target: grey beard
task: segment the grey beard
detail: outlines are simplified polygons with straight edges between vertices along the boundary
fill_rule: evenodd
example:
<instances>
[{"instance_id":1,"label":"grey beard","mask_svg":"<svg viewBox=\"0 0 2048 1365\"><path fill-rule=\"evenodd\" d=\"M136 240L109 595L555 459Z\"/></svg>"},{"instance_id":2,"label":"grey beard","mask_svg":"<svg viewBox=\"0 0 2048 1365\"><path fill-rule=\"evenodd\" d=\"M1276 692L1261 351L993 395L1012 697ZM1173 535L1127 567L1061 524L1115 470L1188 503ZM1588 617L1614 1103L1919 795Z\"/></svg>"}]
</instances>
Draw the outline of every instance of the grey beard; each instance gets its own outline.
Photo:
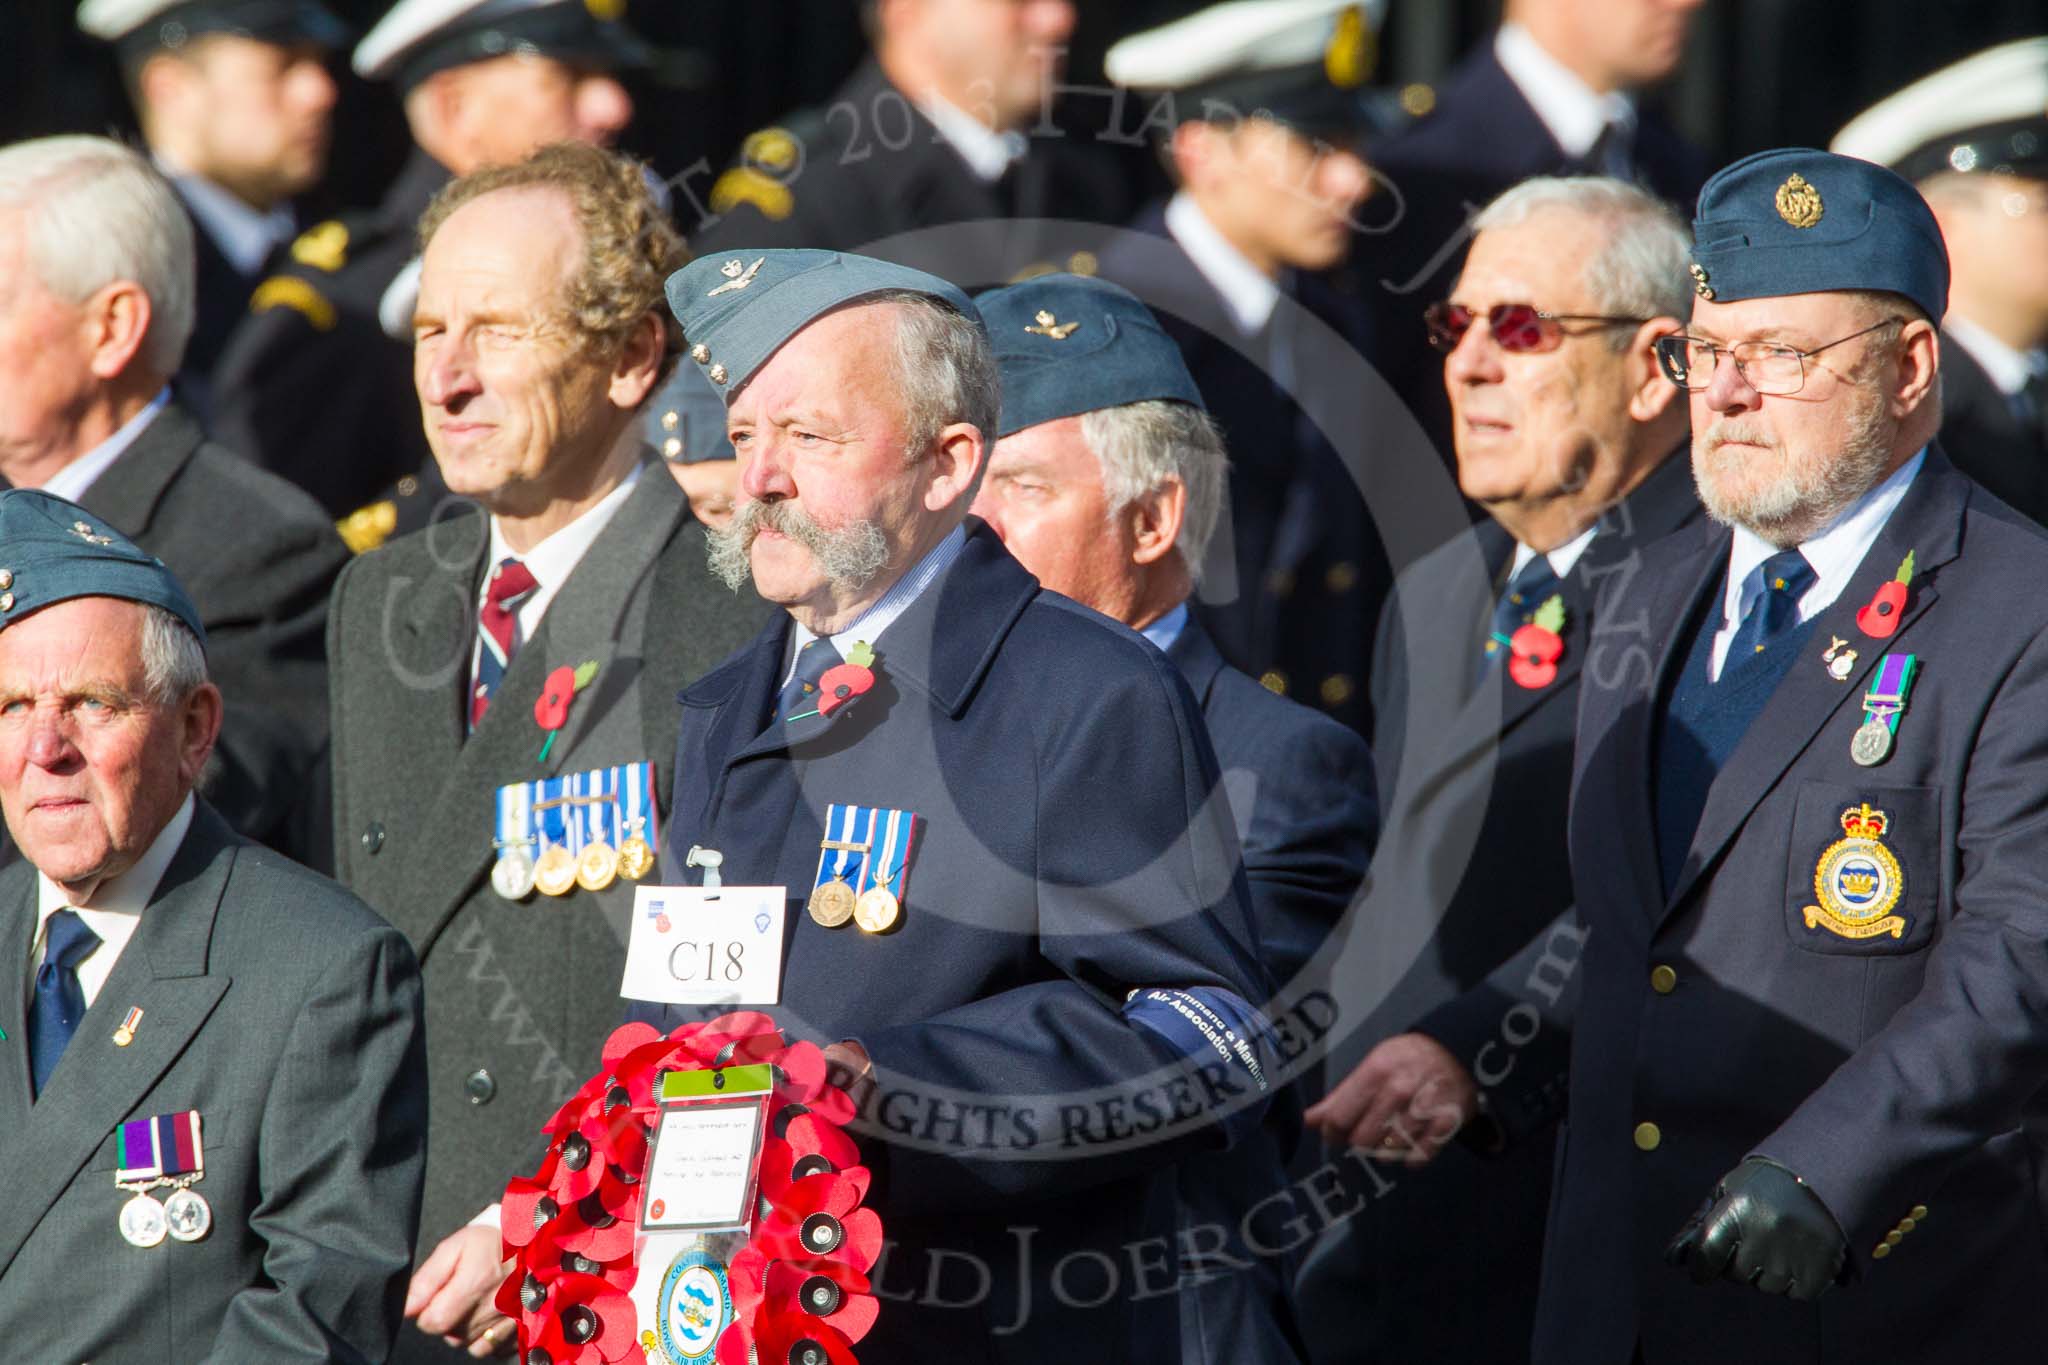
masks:
<instances>
[{"instance_id":1,"label":"grey beard","mask_svg":"<svg viewBox=\"0 0 2048 1365\"><path fill-rule=\"evenodd\" d=\"M741 501L725 528L707 530L707 554L710 570L734 592L751 578L750 548L761 529L771 529L787 536L809 550L828 579L836 585L856 589L866 586L886 564L889 546L879 526L871 521L858 521L837 530L824 529L799 508L788 502Z\"/></svg>"},{"instance_id":2,"label":"grey beard","mask_svg":"<svg viewBox=\"0 0 2048 1365\"><path fill-rule=\"evenodd\" d=\"M1719 419L1695 437L1694 463L1697 487L1709 517L1720 524L1745 527L1766 541L1781 548L1799 545L1828 528L1883 479L1895 434L1879 397L1861 402L1852 413L1840 452L1830 461L1805 469L1787 468L1775 483L1739 498L1726 498L1711 471L1723 440L1739 438L1761 439L1766 429L1743 418Z\"/></svg>"}]
</instances>

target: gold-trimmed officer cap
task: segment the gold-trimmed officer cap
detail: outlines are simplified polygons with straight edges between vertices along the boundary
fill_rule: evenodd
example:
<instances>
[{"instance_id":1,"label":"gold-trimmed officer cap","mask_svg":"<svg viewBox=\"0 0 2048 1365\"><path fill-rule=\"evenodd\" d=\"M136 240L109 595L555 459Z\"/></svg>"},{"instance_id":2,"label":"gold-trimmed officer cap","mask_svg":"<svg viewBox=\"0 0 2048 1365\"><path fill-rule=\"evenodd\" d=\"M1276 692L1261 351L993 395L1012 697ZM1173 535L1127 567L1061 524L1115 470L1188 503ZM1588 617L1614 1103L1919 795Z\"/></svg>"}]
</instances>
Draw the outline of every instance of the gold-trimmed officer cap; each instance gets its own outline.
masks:
<instances>
[{"instance_id":1,"label":"gold-trimmed officer cap","mask_svg":"<svg viewBox=\"0 0 2048 1365\"><path fill-rule=\"evenodd\" d=\"M652 49L619 18L624 8L612 0L399 0L362 40L353 53L353 70L366 80L392 80L404 91L442 69L507 55L524 54L550 57L570 64L608 72L650 65Z\"/></svg>"},{"instance_id":2,"label":"gold-trimmed officer cap","mask_svg":"<svg viewBox=\"0 0 2048 1365\"><path fill-rule=\"evenodd\" d=\"M1845 125L1830 145L1832 151L1885 165L1916 183L1943 173L1998 173L2048 180L2048 35L2001 44L1945 67L1880 101Z\"/></svg>"},{"instance_id":3,"label":"gold-trimmed officer cap","mask_svg":"<svg viewBox=\"0 0 2048 1365\"><path fill-rule=\"evenodd\" d=\"M1292 126L1305 135L1348 139L1389 130L1401 121L1398 101L1389 94L1365 89L1377 66L1377 34L1386 10L1385 0L1227 0L1165 25L1122 38L1107 51L1104 68L1113 83L1147 92L1172 95L1173 121L1230 121L1256 115Z\"/></svg>"}]
</instances>

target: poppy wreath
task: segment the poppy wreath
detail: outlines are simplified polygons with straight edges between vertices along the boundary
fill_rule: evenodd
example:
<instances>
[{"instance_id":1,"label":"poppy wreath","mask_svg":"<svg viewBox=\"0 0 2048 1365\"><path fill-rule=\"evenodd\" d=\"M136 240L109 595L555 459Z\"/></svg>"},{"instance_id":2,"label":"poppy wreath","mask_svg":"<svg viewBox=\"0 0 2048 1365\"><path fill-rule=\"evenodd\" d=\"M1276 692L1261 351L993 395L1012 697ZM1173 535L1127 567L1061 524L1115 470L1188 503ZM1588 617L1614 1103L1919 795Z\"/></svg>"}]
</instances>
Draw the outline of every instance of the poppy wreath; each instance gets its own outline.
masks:
<instances>
[{"instance_id":1,"label":"poppy wreath","mask_svg":"<svg viewBox=\"0 0 2048 1365\"><path fill-rule=\"evenodd\" d=\"M856 1111L848 1095L830 1081L823 1052L811 1042L787 1043L767 1014L739 1012L683 1025L666 1036L643 1022L616 1029L603 1048L601 1069L542 1127L551 1143L535 1176L510 1181L502 1205L503 1255L514 1263L494 1302L517 1323L521 1365L606 1365L643 1358L630 1292L638 1275L635 1245L644 1173L663 1073L765 1064L775 1069L759 1172L759 1203L746 1243L726 1267L735 1316L716 1344L719 1365L858 1365L851 1347L869 1332L879 1311L868 1276L882 1248L882 1220L864 1205L871 1177L844 1128Z\"/></svg>"}]
</instances>

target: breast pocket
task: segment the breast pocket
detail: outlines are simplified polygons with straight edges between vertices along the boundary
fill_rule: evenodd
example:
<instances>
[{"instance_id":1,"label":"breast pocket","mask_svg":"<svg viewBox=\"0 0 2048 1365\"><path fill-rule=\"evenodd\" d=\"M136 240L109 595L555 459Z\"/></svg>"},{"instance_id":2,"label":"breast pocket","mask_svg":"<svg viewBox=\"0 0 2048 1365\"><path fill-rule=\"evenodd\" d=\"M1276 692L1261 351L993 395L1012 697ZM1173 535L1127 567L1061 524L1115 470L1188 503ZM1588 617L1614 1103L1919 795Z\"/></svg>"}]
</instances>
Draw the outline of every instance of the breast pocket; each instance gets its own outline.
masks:
<instances>
[{"instance_id":1,"label":"breast pocket","mask_svg":"<svg viewBox=\"0 0 2048 1365\"><path fill-rule=\"evenodd\" d=\"M1939 898L1941 832L1938 788L1858 786L1811 781L1802 784L1795 804L1785 896L1785 930L1797 947L1825 955L1894 956L1922 951L1934 938Z\"/></svg>"}]
</instances>

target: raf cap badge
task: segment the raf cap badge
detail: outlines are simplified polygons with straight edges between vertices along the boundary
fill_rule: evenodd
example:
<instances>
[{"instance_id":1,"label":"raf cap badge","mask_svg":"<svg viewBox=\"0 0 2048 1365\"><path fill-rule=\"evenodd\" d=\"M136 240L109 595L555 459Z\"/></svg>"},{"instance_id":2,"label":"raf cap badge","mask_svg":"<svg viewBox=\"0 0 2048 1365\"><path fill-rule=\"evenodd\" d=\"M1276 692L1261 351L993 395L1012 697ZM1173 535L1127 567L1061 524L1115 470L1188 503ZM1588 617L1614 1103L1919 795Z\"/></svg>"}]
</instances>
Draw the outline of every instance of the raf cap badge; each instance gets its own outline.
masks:
<instances>
[{"instance_id":1,"label":"raf cap badge","mask_svg":"<svg viewBox=\"0 0 2048 1365\"><path fill-rule=\"evenodd\" d=\"M1049 311L1041 310L1035 314L1035 325L1024 327L1024 331L1029 334L1043 335L1057 341L1063 341L1081 326L1081 322L1058 323L1055 314Z\"/></svg>"},{"instance_id":2,"label":"raf cap badge","mask_svg":"<svg viewBox=\"0 0 2048 1365\"><path fill-rule=\"evenodd\" d=\"M739 291L750 287L765 261L765 256L757 259L749 266L737 258L726 261L720 271L726 282L707 291L707 297L713 297L729 292Z\"/></svg>"},{"instance_id":3,"label":"raf cap badge","mask_svg":"<svg viewBox=\"0 0 2048 1365\"><path fill-rule=\"evenodd\" d=\"M1808 930L1824 928L1842 938L1865 939L1887 934L1900 939L1906 926L1905 918L1891 913L1904 893L1903 869L1894 853L1880 841L1888 828L1887 814L1865 803L1842 812L1841 823L1846 837L1827 847L1816 866L1814 889L1819 905L1806 907L1802 913Z\"/></svg>"},{"instance_id":4,"label":"raf cap badge","mask_svg":"<svg viewBox=\"0 0 2048 1365\"><path fill-rule=\"evenodd\" d=\"M1824 214L1824 206L1818 190L1800 175L1794 172L1776 191L1775 206L1781 218L1789 225L1798 229L1808 229L1818 224Z\"/></svg>"}]
</instances>

